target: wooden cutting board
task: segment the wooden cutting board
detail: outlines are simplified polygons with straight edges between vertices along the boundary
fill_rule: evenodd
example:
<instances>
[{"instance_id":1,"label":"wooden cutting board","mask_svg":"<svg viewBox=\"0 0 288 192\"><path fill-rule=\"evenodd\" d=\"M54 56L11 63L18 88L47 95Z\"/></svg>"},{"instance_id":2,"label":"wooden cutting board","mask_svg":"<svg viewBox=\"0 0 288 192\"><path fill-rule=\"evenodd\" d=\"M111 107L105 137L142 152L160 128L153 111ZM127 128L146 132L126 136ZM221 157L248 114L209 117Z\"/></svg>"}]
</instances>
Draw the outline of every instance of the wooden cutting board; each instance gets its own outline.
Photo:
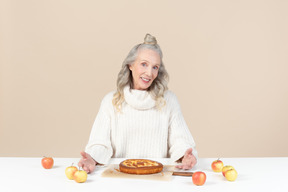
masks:
<instances>
[{"instance_id":1,"label":"wooden cutting board","mask_svg":"<svg viewBox=\"0 0 288 192\"><path fill-rule=\"evenodd\" d=\"M139 175L123 173L119 171L119 165L117 164L110 164L102 173L102 177L107 177L122 178L137 179L154 180L167 181L171 180L172 176L175 166L171 165L164 165L162 172L154 174L144 175Z\"/></svg>"}]
</instances>

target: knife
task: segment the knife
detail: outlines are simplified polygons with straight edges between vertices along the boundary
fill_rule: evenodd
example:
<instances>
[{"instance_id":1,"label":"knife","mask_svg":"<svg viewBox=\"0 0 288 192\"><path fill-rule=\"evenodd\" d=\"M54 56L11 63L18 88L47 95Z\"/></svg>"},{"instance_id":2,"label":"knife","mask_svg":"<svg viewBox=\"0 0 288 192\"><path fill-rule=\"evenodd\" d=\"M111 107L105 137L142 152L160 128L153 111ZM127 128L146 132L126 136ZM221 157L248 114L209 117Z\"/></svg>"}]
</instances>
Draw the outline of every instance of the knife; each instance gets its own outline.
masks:
<instances>
[{"instance_id":1,"label":"knife","mask_svg":"<svg viewBox=\"0 0 288 192\"><path fill-rule=\"evenodd\" d=\"M176 176L192 176L193 174L193 172L173 172L173 174L171 175Z\"/></svg>"}]
</instances>

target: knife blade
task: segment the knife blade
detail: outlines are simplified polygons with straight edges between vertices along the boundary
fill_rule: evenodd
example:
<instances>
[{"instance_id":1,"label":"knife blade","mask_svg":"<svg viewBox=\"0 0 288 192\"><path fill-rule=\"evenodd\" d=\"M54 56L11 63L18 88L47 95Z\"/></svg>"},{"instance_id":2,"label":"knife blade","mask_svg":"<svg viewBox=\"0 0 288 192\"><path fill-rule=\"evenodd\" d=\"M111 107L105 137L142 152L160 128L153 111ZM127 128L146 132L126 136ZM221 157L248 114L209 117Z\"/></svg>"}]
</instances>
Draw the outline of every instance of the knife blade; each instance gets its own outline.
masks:
<instances>
[{"instance_id":1,"label":"knife blade","mask_svg":"<svg viewBox=\"0 0 288 192\"><path fill-rule=\"evenodd\" d=\"M173 174L171 175L176 176L192 176L194 172L173 172Z\"/></svg>"}]
</instances>

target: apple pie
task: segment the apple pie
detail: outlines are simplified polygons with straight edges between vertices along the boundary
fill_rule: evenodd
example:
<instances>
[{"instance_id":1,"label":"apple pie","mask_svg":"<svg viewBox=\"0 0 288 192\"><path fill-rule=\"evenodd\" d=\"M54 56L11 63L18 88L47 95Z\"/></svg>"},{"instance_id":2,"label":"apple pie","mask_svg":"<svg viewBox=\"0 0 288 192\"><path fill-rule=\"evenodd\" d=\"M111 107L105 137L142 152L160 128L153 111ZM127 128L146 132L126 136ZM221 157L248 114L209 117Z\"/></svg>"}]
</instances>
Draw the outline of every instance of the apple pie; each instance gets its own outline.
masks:
<instances>
[{"instance_id":1,"label":"apple pie","mask_svg":"<svg viewBox=\"0 0 288 192\"><path fill-rule=\"evenodd\" d=\"M161 172L163 169L163 164L162 164L158 162L147 159L129 159L122 161L119 165L119 167L120 171L124 173L141 175L146 174L152 174Z\"/></svg>"}]
</instances>

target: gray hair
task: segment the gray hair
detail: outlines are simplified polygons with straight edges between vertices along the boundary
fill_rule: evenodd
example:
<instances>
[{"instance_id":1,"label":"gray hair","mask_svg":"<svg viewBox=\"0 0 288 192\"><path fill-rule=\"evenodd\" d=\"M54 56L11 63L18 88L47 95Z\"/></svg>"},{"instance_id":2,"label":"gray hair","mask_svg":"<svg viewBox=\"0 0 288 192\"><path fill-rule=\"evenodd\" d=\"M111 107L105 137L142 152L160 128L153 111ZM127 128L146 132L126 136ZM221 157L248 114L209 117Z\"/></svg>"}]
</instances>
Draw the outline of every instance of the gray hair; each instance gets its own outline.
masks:
<instances>
[{"instance_id":1,"label":"gray hair","mask_svg":"<svg viewBox=\"0 0 288 192\"><path fill-rule=\"evenodd\" d=\"M116 107L117 111L121 111L121 106L124 101L124 93L123 91L124 87L128 85L132 88L133 86L133 80L132 73L129 68L130 65L134 63L138 55L139 50L145 49L149 49L154 51L158 53L160 57L161 62L157 76L152 83L148 90L153 98L156 100L156 108L161 109L165 105L164 94L167 89L168 91L168 82L169 76L165 68L164 64L162 60L163 56L162 51L160 47L157 43L156 38L147 33L144 39L144 43L138 44L133 47L130 51L122 64L122 68L118 74L117 83L117 91L114 95L112 102L115 107Z\"/></svg>"}]
</instances>

